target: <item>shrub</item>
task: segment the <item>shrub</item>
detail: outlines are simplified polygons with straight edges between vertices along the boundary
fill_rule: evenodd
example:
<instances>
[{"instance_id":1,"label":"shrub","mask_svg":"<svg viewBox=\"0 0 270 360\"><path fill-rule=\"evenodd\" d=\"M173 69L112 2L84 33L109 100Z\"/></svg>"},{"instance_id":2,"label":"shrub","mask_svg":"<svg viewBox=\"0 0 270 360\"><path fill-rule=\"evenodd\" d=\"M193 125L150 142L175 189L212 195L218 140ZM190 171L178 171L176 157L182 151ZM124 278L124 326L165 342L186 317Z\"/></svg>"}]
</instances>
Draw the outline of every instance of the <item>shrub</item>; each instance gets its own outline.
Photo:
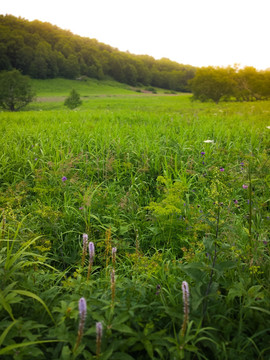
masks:
<instances>
[{"instance_id":1,"label":"shrub","mask_svg":"<svg viewBox=\"0 0 270 360\"><path fill-rule=\"evenodd\" d=\"M80 95L75 91L77 90L72 89L68 98L65 99L64 105L68 107L70 109L74 109L81 105L82 104L82 100L80 99Z\"/></svg>"}]
</instances>

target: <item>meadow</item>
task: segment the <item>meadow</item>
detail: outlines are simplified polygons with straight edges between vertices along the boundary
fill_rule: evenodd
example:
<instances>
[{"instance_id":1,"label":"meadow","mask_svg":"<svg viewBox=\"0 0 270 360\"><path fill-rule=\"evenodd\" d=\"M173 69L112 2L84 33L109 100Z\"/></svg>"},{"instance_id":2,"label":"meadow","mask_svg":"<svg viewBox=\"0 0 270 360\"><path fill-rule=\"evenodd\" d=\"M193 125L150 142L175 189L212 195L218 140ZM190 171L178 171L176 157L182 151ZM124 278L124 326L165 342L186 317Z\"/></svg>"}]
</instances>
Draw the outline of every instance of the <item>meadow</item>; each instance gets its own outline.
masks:
<instances>
[{"instance_id":1,"label":"meadow","mask_svg":"<svg viewBox=\"0 0 270 360\"><path fill-rule=\"evenodd\" d=\"M0 358L5 359L85 359L116 360L177 359L240 359L270 359L270 263L269 259L270 193L269 151L270 147L270 101L219 104L191 102L189 94L140 93L112 82L87 84L64 81L57 84L46 80L35 82L39 98L23 111L16 113L0 112L0 270ZM68 95L71 86L77 86L83 101L82 107L72 111L64 107L62 98Z\"/></svg>"}]
</instances>

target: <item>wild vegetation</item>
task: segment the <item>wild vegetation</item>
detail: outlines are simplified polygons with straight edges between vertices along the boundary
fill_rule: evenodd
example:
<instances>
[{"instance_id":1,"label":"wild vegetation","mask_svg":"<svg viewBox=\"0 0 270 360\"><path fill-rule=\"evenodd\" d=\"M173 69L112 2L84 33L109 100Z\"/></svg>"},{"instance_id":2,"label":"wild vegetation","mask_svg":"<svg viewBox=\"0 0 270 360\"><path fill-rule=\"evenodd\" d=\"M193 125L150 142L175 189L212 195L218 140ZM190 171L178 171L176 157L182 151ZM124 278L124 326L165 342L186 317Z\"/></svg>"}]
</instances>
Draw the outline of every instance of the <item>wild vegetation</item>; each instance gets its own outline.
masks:
<instances>
[{"instance_id":1,"label":"wild vegetation","mask_svg":"<svg viewBox=\"0 0 270 360\"><path fill-rule=\"evenodd\" d=\"M270 214L269 167L270 105L268 101L211 104L190 102L190 95L139 94L114 85L115 96L90 95L77 110L66 110L63 102L38 102L28 105L28 110L20 113L0 112L1 149L0 184L0 266L1 270L0 313L0 356L4 359L126 359L222 359L270 359L270 329L269 244ZM43 96L49 93L44 82L36 82L36 87L42 86ZM63 95L60 85L55 95Z\"/></svg>"}]
</instances>

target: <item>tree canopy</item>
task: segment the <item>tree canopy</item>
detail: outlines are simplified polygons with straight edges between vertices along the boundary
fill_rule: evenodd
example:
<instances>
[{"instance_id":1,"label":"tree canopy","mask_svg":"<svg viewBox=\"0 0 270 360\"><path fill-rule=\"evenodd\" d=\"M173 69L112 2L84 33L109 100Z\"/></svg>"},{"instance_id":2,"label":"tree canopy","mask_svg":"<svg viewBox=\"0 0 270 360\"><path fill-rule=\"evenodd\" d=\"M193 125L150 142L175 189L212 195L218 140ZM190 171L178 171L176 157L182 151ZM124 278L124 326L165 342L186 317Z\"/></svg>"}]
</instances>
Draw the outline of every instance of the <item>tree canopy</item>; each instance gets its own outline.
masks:
<instances>
[{"instance_id":1,"label":"tree canopy","mask_svg":"<svg viewBox=\"0 0 270 360\"><path fill-rule=\"evenodd\" d=\"M117 49L93 39L78 36L50 24L39 21L30 21L9 15L0 15L0 71L15 68L19 70L25 75L29 75L34 78L44 79L58 77L74 79L80 76L86 76L99 79L109 76L118 81L134 86L138 84L146 86L150 85L183 92L190 91L188 81L194 76L196 68L189 65L184 65L165 59L156 60L152 57L147 55L134 55L127 52L122 52Z\"/></svg>"},{"instance_id":2,"label":"tree canopy","mask_svg":"<svg viewBox=\"0 0 270 360\"><path fill-rule=\"evenodd\" d=\"M19 110L25 106L33 100L34 93L31 87L30 80L27 76L23 76L18 70L15 69L10 71L4 71L0 73L0 107L6 110L15 111Z\"/></svg>"},{"instance_id":3,"label":"tree canopy","mask_svg":"<svg viewBox=\"0 0 270 360\"><path fill-rule=\"evenodd\" d=\"M221 100L230 100L245 101L264 100L270 98L270 71L259 71L252 67L246 67L243 69L239 69L236 67L229 67L225 68L209 66L197 69L195 77L189 81L193 95L194 100L208 101L211 100L217 103Z\"/></svg>"}]
</instances>

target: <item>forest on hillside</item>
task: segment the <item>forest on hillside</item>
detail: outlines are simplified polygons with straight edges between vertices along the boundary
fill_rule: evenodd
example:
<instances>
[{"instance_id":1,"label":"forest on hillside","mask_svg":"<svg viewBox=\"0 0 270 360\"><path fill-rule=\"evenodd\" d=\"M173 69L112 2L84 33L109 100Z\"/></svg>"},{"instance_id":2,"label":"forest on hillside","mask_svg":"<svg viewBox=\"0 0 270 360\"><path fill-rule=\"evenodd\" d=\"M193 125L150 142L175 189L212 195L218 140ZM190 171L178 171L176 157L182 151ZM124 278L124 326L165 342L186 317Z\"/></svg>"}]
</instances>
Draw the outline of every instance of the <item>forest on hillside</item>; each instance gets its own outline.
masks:
<instances>
[{"instance_id":1,"label":"forest on hillside","mask_svg":"<svg viewBox=\"0 0 270 360\"><path fill-rule=\"evenodd\" d=\"M85 76L92 78L102 79L109 76L116 80L133 86L138 85L153 86L183 92L190 91L188 81L194 77L197 68L189 65L183 65L165 58L157 60L147 55L134 55L127 52L122 52L115 48L92 39L75 35L69 31L61 29L49 23L36 20L31 22L22 18L17 18L11 15L0 15L0 71L15 68L21 71L24 75L28 75L33 78L44 79L59 77L73 79Z\"/></svg>"}]
</instances>

